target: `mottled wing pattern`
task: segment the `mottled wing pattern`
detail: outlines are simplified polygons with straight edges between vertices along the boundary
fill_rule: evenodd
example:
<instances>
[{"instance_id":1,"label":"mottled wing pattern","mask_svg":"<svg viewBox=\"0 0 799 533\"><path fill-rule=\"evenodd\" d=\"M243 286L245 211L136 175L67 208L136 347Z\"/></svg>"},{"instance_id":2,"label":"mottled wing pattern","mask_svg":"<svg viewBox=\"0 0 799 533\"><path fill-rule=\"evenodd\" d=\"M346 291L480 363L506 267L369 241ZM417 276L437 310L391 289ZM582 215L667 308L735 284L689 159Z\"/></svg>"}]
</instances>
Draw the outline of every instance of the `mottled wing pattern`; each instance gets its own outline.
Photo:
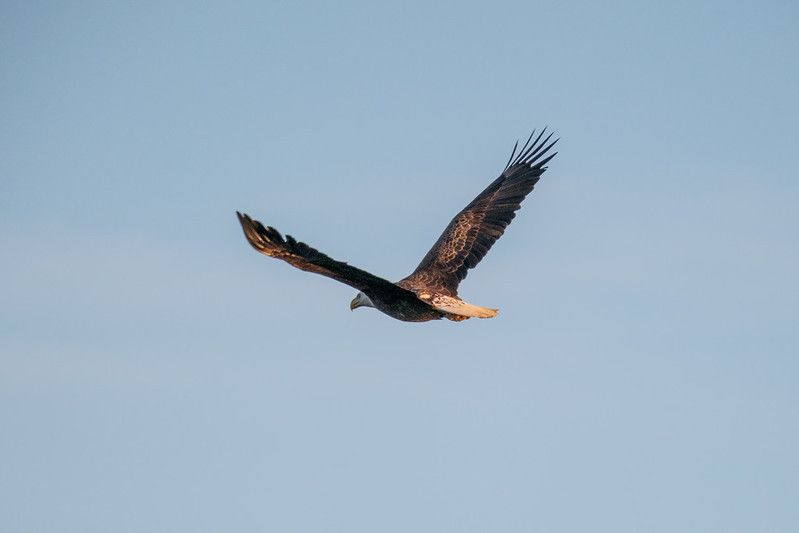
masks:
<instances>
[{"instance_id":1,"label":"mottled wing pattern","mask_svg":"<svg viewBox=\"0 0 799 533\"><path fill-rule=\"evenodd\" d=\"M399 298L416 298L414 294L384 279L339 261L333 259L304 243L298 241L289 235L284 238L278 231L271 227L264 227L259 221L251 219L248 215L236 212L248 242L259 252L265 255L286 261L293 266L302 270L319 274L336 280L368 293L379 293L384 299Z\"/></svg>"},{"instance_id":2,"label":"mottled wing pattern","mask_svg":"<svg viewBox=\"0 0 799 533\"><path fill-rule=\"evenodd\" d=\"M514 217L526 195L531 192L545 170L545 166L557 153L545 156L558 140L550 141L552 134L543 139L544 129L532 143L533 133L517 155L517 143L502 174L461 211L453 219L413 273L398 284L417 293L426 289L441 294L456 296L459 282L466 277L468 270L476 266L503 233Z\"/></svg>"}]
</instances>

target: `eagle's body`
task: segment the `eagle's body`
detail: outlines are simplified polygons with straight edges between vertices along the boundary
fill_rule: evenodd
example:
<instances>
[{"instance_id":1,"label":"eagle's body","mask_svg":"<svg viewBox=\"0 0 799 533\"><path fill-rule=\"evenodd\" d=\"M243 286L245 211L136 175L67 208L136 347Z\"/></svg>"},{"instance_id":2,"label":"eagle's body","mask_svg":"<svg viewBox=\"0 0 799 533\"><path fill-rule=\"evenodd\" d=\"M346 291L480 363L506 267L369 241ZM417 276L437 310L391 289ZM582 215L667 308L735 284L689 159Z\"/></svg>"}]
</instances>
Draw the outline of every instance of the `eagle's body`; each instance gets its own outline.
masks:
<instances>
[{"instance_id":1,"label":"eagle's body","mask_svg":"<svg viewBox=\"0 0 799 533\"><path fill-rule=\"evenodd\" d=\"M453 219L413 273L399 282L394 283L333 259L288 235L284 239L278 231L237 212L238 217L247 239L256 250L266 255L284 260L300 269L321 274L352 286L360 291L351 304L351 309L363 306L373 307L396 319L413 322L421 322L443 318L458 321L473 317L488 318L497 315L497 310L468 304L457 296L458 285L485 255L511 222L525 197L531 192L545 170L545 166L556 154L544 157L557 140L548 144L551 134L541 142L542 131L533 143L532 134L515 159L516 145L502 174L457 215Z\"/></svg>"},{"instance_id":2,"label":"eagle's body","mask_svg":"<svg viewBox=\"0 0 799 533\"><path fill-rule=\"evenodd\" d=\"M369 307L373 307L395 319L411 322L423 322L431 320L437 320L447 315L443 312L435 309L418 297L413 292L407 291L411 293L404 293L397 297L388 296L373 292L371 296L362 292L357 295L354 302L353 308L364 306Z\"/></svg>"}]
</instances>

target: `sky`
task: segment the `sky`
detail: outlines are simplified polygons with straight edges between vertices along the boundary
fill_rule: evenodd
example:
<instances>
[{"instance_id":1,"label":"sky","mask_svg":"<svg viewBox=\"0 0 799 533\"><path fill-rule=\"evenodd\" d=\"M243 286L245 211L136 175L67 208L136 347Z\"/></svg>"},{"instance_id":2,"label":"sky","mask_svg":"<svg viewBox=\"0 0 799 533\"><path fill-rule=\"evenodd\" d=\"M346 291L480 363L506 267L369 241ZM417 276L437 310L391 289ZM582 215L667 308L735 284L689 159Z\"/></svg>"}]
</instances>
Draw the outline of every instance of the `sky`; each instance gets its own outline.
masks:
<instances>
[{"instance_id":1,"label":"sky","mask_svg":"<svg viewBox=\"0 0 799 533\"><path fill-rule=\"evenodd\" d=\"M799 331L799 201L797 128L799 124L799 8L794 1L677 2L2 2L0 11L0 528L5 532L531 532L787 532L799 529ZM467 302L501 309L497 319L407 324L370 309L348 310L354 289L256 254L246 243L234 215L238 209L349 263L395 281L411 272L452 216L499 174L515 141L546 125L560 137L558 155L506 233L459 288Z\"/></svg>"}]
</instances>

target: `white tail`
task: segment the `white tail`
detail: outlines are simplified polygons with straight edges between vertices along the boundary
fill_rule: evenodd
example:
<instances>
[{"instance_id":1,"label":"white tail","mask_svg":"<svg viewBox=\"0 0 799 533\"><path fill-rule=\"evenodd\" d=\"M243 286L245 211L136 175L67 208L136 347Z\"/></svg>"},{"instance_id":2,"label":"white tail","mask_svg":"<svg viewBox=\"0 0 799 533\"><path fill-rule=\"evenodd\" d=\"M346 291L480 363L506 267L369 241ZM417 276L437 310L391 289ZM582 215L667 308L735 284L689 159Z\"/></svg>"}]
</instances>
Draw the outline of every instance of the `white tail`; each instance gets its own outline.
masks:
<instances>
[{"instance_id":1,"label":"white tail","mask_svg":"<svg viewBox=\"0 0 799 533\"><path fill-rule=\"evenodd\" d=\"M432 307L438 310L452 315L456 315L464 319L472 317L483 318L491 318L497 315L498 309L482 307L468 303L456 298L445 296L435 296L430 303Z\"/></svg>"}]
</instances>

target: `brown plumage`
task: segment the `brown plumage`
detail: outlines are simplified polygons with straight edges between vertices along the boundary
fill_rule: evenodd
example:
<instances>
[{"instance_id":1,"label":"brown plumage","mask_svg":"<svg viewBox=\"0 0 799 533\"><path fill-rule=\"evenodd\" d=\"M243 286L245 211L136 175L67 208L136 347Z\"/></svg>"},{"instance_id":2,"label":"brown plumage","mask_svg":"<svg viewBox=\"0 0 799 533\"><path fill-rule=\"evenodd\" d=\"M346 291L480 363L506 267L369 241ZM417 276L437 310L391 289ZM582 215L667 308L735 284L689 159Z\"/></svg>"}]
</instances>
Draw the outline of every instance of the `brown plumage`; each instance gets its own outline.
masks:
<instances>
[{"instance_id":1,"label":"brown plumage","mask_svg":"<svg viewBox=\"0 0 799 533\"><path fill-rule=\"evenodd\" d=\"M533 142L533 133L517 155L518 142L501 175L460 212L455 216L412 274L396 284L342 262L335 260L288 235L284 239L278 231L237 212L238 219L250 244L260 253L283 260L300 269L330 277L353 287L361 291L351 304L352 309L362 306L371 306L397 319L408 321L426 321L444 317L458 321L473 317L488 318L496 315L496 310L465 303L457 296L457 288L470 269L477 265L510 224L526 195L531 192L545 170L545 166L557 153L545 156L557 141L550 141L552 134L543 139L543 130Z\"/></svg>"}]
</instances>

